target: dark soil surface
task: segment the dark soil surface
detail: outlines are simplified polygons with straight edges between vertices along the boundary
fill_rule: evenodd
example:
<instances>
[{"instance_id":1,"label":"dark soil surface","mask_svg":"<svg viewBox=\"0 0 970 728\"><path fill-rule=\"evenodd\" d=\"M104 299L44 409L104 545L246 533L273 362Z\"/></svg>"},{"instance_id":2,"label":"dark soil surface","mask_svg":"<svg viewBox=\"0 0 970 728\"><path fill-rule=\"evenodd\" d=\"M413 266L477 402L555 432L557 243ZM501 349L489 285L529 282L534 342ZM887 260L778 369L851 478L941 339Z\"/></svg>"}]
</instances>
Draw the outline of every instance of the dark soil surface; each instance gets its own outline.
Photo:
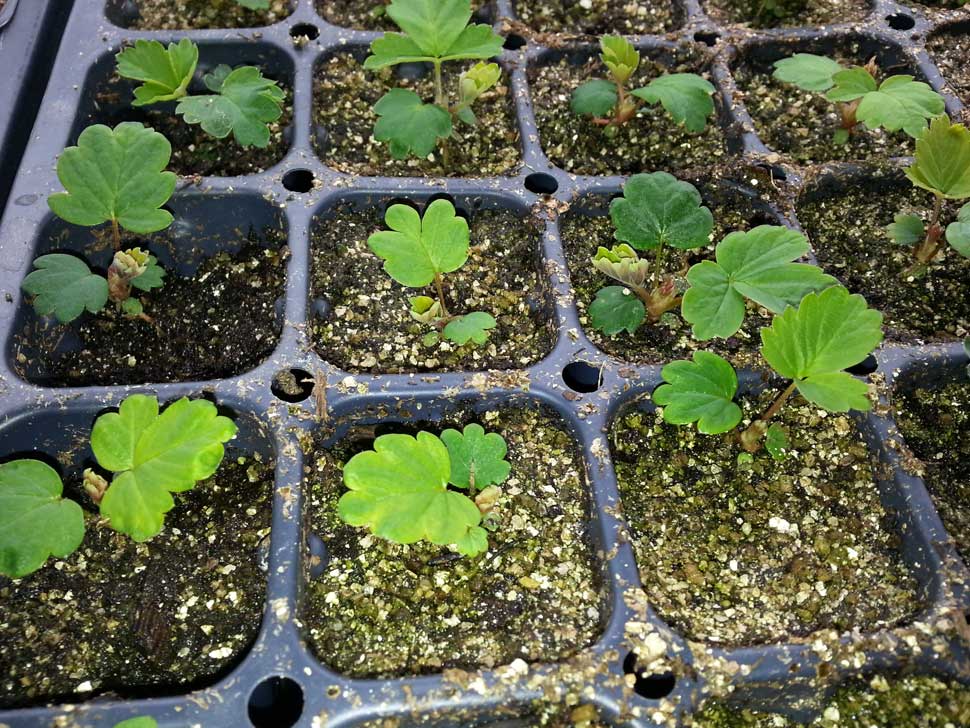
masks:
<instances>
[{"instance_id":1,"label":"dark soil surface","mask_svg":"<svg viewBox=\"0 0 970 728\"><path fill-rule=\"evenodd\" d=\"M671 0L591 0L585 3L574 0L549 0L539 3L528 0L518 0L513 3L515 14L529 29L542 33L560 33L598 36L605 34L633 35L662 34L680 27L683 23L683 16Z\"/></svg>"},{"instance_id":2,"label":"dark soil surface","mask_svg":"<svg viewBox=\"0 0 970 728\"><path fill-rule=\"evenodd\" d=\"M970 27L963 27L956 26L943 30L929 39L928 44L929 54L956 95L966 104L970 104L970 65L966 62L970 54Z\"/></svg>"},{"instance_id":3,"label":"dark soil surface","mask_svg":"<svg viewBox=\"0 0 970 728\"><path fill-rule=\"evenodd\" d=\"M452 313L489 312L499 324L484 345L467 344L460 347L448 340L428 343L421 341L434 327L415 321L410 314L409 298L419 295L436 296L432 285L423 290L407 288L392 280L383 269L383 262L366 247L369 235L383 228L383 207L375 206L361 213L339 206L326 221L313 227L313 296L329 301L329 315L313 322L313 339L319 356L347 371L381 373L525 368L550 352L555 342L554 322L550 311L547 279L541 272L540 233L528 220L511 211L476 211L470 224L470 251L468 260L460 270L444 275L446 300Z\"/></svg>"},{"instance_id":4,"label":"dark soil surface","mask_svg":"<svg viewBox=\"0 0 970 728\"><path fill-rule=\"evenodd\" d=\"M398 27L387 14L386 8L390 0L316 0L315 4L316 10L323 18L333 25L362 30L384 30L399 31ZM494 10L492 3L481 0L472 0L471 5L474 13L471 23L489 23Z\"/></svg>"},{"instance_id":5,"label":"dark soil surface","mask_svg":"<svg viewBox=\"0 0 970 728\"><path fill-rule=\"evenodd\" d=\"M901 0L902 4L911 6L917 9L922 9L926 8L946 10L947 9L958 9L965 6L964 0Z\"/></svg>"},{"instance_id":6,"label":"dark soil surface","mask_svg":"<svg viewBox=\"0 0 970 728\"><path fill-rule=\"evenodd\" d=\"M883 312L886 339L914 344L916 340L938 340L965 336L970 329L970 260L947 247L923 277L903 279L903 274L914 260L911 249L891 242L884 229L898 212L918 214L927 220L932 207L932 194L913 187L907 180L894 184L860 187L845 193L822 197L815 201L801 201L797 215L812 243L820 264L827 272L839 278L850 291L864 295L870 306ZM956 205L947 205L944 219L949 223L955 219ZM875 171L877 181L881 173Z\"/></svg>"},{"instance_id":7,"label":"dark soil surface","mask_svg":"<svg viewBox=\"0 0 970 728\"><path fill-rule=\"evenodd\" d=\"M142 30L232 28L243 28L265 26L278 22L289 16L295 3L290 0L269 0L269 10L250 10L241 6L234 0L135 0L139 13L139 18L130 24L131 28Z\"/></svg>"},{"instance_id":8,"label":"dark soil surface","mask_svg":"<svg viewBox=\"0 0 970 728\"><path fill-rule=\"evenodd\" d=\"M963 559L970 565L970 379L941 386L906 388L896 394L897 423L910 449L923 463L923 478L945 525L954 540Z\"/></svg>"},{"instance_id":9,"label":"dark soil surface","mask_svg":"<svg viewBox=\"0 0 970 728\"><path fill-rule=\"evenodd\" d=\"M916 583L897 550L899 536L880 500L869 452L851 417L824 412L798 397L785 406L776 420L787 429L793 452L779 462L762 449L747 463L738 444L727 436L700 436L694 426L678 427L664 423L659 412L632 411L616 420L611 436L622 503L647 595L663 619L690 638L723 645L751 645L804 636L821 629L873 631L900 623L920 608ZM744 425L765 409L779 392L770 389L758 399L743 398Z\"/></svg>"},{"instance_id":10,"label":"dark soil surface","mask_svg":"<svg viewBox=\"0 0 970 728\"><path fill-rule=\"evenodd\" d=\"M165 286L142 295L145 311L154 323L124 316L109 303L99 314L86 313L67 326L28 315L28 324L18 338L14 351L18 369L28 380L58 386L133 384L214 379L238 374L256 366L274 350L282 328L276 312L276 300L285 294L285 262L289 254L288 247L270 249L250 242L236 254L220 253L205 260L191 277L181 277L167 270ZM35 353L31 362L23 352L24 347Z\"/></svg>"},{"instance_id":11,"label":"dark soil surface","mask_svg":"<svg viewBox=\"0 0 970 728\"><path fill-rule=\"evenodd\" d=\"M866 17L872 4L869 0L773 0L769 3L765 0L702 0L701 4L712 19L720 23L735 23L748 25L754 28L766 28L812 26L859 22Z\"/></svg>"},{"instance_id":12,"label":"dark soil surface","mask_svg":"<svg viewBox=\"0 0 970 728\"><path fill-rule=\"evenodd\" d=\"M600 289L616 283L593 268L590 262L598 246L610 247L616 244L613 225L607 213L594 218L574 211L566 215L561 222L561 236L569 268L570 278L585 333L596 346L608 354L630 362L655 364L679 358L689 358L692 351L699 348L716 351L739 365L759 365L760 327L770 325L769 313L751 303L742 328L736 335L726 340L716 339L701 343L691 336L691 327L680 315L679 307L667 313L656 324L644 323L633 336L624 331L611 337L590 328L586 311ZM714 257L714 245L730 232L745 230L760 224L779 224L776 220L754 205L752 200L737 192L717 191L708 184L699 183L698 187L716 222L709 246L689 251L666 249L664 256L665 272L676 275L679 289L687 290L686 271L691 264ZM653 261L656 251L644 251L642 255Z\"/></svg>"},{"instance_id":13,"label":"dark soil surface","mask_svg":"<svg viewBox=\"0 0 970 728\"><path fill-rule=\"evenodd\" d=\"M348 676L384 678L439 672L447 668L488 668L520 660L549 662L563 660L594 641L602 627L604 595L587 532L589 497L584 465L576 444L555 417L535 407L484 411L474 417L482 426L505 437L512 469L497 505L500 526L489 535L489 552L476 558L459 557L446 548L421 542L408 546L396 545L341 522L335 506L343 491L341 468L348 458L373 445L374 427L353 430L332 450L317 448L308 456L309 529L325 541L331 559L322 575L308 584L303 620L311 647L323 663ZM462 428L472 417L463 416L434 424L435 434L447 427ZM395 431L409 431L404 424Z\"/></svg>"},{"instance_id":14,"label":"dark soil surface","mask_svg":"<svg viewBox=\"0 0 970 728\"><path fill-rule=\"evenodd\" d=\"M571 93L586 80L605 77L605 69L597 56L577 66L565 59L530 68L531 91L542 148L552 163L569 172L592 175L632 173L661 170L676 174L692 167L708 168L723 161L726 155L724 136L717 122L717 112L709 118L707 127L700 134L692 134L674 122L661 106L644 105L634 119L614 130L615 136L610 137L589 119L574 115L570 109ZM636 88L667 72L699 72L698 63L686 62L674 68L665 68L643 56L638 70L629 85Z\"/></svg>"},{"instance_id":15,"label":"dark soil surface","mask_svg":"<svg viewBox=\"0 0 970 728\"><path fill-rule=\"evenodd\" d=\"M263 610L266 576L260 564L259 546L271 529L273 465L230 450L216 475L176 497L176 507L166 515L163 532L142 545L110 529L93 511L86 516L86 534L80 549L64 560L50 560L42 569L16 582L0 576L0 707L6 708L53 700L83 699L106 691L125 695L168 694L210 683L236 664L257 635ZM76 483L66 483L70 495L87 507L93 507Z\"/></svg>"},{"instance_id":16,"label":"dark soil surface","mask_svg":"<svg viewBox=\"0 0 970 728\"><path fill-rule=\"evenodd\" d=\"M848 142L841 144L833 143L833 134L841 126L838 104L827 101L822 93L804 91L793 85L773 79L771 66L752 65L743 61L733 73L739 92L739 100L743 102L754 122L755 130L762 142L776 152L791 158L794 162L803 164L833 161L875 160L912 155L914 148L914 141L903 132L889 133L882 129L868 130L862 123L856 126ZM835 56L844 65L863 64L869 59ZM910 73L909 69L895 68L882 76Z\"/></svg>"},{"instance_id":17,"label":"dark soil surface","mask_svg":"<svg viewBox=\"0 0 970 728\"><path fill-rule=\"evenodd\" d=\"M314 96L314 116L317 152L329 167L351 174L391 176L461 176L476 177L514 174L521 162L520 136L507 78L503 76L498 85L480 97L473 108L479 122L474 128L458 121L454 126L457 136L446 140L450 162L445 166L440 146L426 159L409 158L404 160L392 160L387 144L375 141L373 131L377 118L372 108L382 96L392 88L404 88L415 91L428 103L434 98L433 83L430 74L417 80L397 78L392 68L377 72L365 71L361 61L351 54L340 53L322 61L315 71ZM457 96L457 78L466 65L452 63L445 66L444 87L454 100Z\"/></svg>"}]
</instances>

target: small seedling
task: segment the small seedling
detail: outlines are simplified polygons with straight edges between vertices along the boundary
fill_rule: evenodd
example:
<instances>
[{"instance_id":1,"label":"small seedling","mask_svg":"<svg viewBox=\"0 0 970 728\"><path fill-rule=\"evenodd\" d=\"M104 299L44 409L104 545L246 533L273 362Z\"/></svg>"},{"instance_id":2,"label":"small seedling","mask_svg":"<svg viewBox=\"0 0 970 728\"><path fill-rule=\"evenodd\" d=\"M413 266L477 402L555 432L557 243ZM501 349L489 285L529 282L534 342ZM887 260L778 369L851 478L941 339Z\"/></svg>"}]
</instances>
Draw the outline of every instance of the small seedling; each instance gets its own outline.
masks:
<instances>
[{"instance_id":1,"label":"small seedling","mask_svg":"<svg viewBox=\"0 0 970 728\"><path fill-rule=\"evenodd\" d=\"M364 68L373 71L404 63L432 63L434 79L434 102L428 105L414 90L392 89L377 102L373 110L379 118L374 129L374 139L388 143L392 157L402 160L411 154L425 158L442 142L452 135L456 119L473 126L478 122L471 108L475 101L498 82L502 72L497 64L480 62L459 76L456 102L452 103L443 85L442 68L444 62L492 58L502 52L503 40L486 24L469 24L472 14L469 0L392 0L385 11L403 32L388 32L371 44L371 55L365 60ZM442 146L444 162L448 164L447 145Z\"/></svg>"},{"instance_id":2,"label":"small seedling","mask_svg":"<svg viewBox=\"0 0 970 728\"><path fill-rule=\"evenodd\" d=\"M796 389L808 401L830 412L865 411L870 409L867 385L844 371L864 360L883 338L881 313L868 308L862 295L850 294L843 286L833 286L820 292L807 294L797 308L790 306L761 331L763 359L779 376L792 380L766 411L739 435L744 450L756 453L773 419ZM696 422L699 431L706 434L726 433L738 425L742 416L741 409L733 400L738 388L737 376L732 366L721 357L707 351L696 351L692 361L676 361L664 367L661 373L665 382L653 394L653 402L664 407L663 416L668 423L680 425ZM785 447L784 432L775 429L771 447L779 452Z\"/></svg>"},{"instance_id":3,"label":"small seedling","mask_svg":"<svg viewBox=\"0 0 970 728\"><path fill-rule=\"evenodd\" d=\"M462 433L452 429L445 430L440 438L423 430L414 437L402 434L383 435L375 439L373 450L357 453L343 468L344 482L349 491L338 500L338 514L348 525L368 527L375 535L396 543L408 544L423 540L438 545L452 546L459 553L472 557L488 549L487 532L481 525L495 527L493 509L500 494L498 486L507 479L512 466L505 460L507 445L498 433L486 433L482 427L474 423L466 426ZM468 496L450 489L449 485L468 492Z\"/></svg>"},{"instance_id":4,"label":"small seedling","mask_svg":"<svg viewBox=\"0 0 970 728\"><path fill-rule=\"evenodd\" d=\"M703 131L709 118L714 112L713 94L716 89L699 75L688 73L665 74L652 80L644 87L628 90L626 85L639 66L640 54L627 40L619 36L605 36L600 39L601 51L600 58L609 70L610 79L593 79L579 86L572 94L571 109L576 115L592 117L594 123L611 133L635 117L644 102L653 105L660 103L677 124L683 124L688 131L695 133Z\"/></svg>"},{"instance_id":5,"label":"small seedling","mask_svg":"<svg viewBox=\"0 0 970 728\"><path fill-rule=\"evenodd\" d=\"M906 175L914 185L933 193L934 203L927 226L918 215L897 213L893 223L886 227L891 240L900 245L913 247L915 262L904 274L906 278L924 273L946 243L962 256L970 258L970 203L964 204L953 221L944 230L941 220L944 199L962 200L970 197L970 132L961 124L951 124L947 116L941 116L933 120L929 128L916 142L915 161L906 171Z\"/></svg>"},{"instance_id":6,"label":"small seedling","mask_svg":"<svg viewBox=\"0 0 970 728\"><path fill-rule=\"evenodd\" d=\"M945 108L944 99L928 85L908 75L893 75L878 83L876 79L879 71L874 58L864 66L845 67L829 57L799 53L775 62L774 77L780 81L793 84L806 91L825 93L825 99L838 104L842 125L834 132L833 141L837 144L845 144L861 122L871 131L881 127L891 132L902 131L917 139L926 127L929 120L943 113Z\"/></svg>"},{"instance_id":7,"label":"small seedling","mask_svg":"<svg viewBox=\"0 0 970 728\"><path fill-rule=\"evenodd\" d=\"M83 488L96 504L113 529L141 543L161 532L165 513L175 505L171 493L189 490L199 481L211 476L218 468L224 456L223 444L235 436L237 428L231 419L218 415L215 405L205 399L191 400L183 397L160 412L156 396L132 395L123 401L118 412L102 414L95 422L91 436L91 447L98 466L115 474L111 482L90 468L84 471ZM63 483L55 470L39 460L21 459L0 465L0 574L17 579L41 568L49 556L66 557L79 547L84 535L84 516L79 504L62 497Z\"/></svg>"},{"instance_id":8,"label":"small seedling","mask_svg":"<svg viewBox=\"0 0 970 728\"><path fill-rule=\"evenodd\" d=\"M610 203L610 216L615 228L614 237L622 243L611 248L599 247L592 261L593 268L624 285L602 288L588 308L592 327L612 336L626 329L632 335L647 318L656 323L665 312L681 304L674 278L664 272L663 259L667 245L683 251L707 245L713 226L712 213L701 204L700 195L695 187L664 172L633 175L624 185L623 195ZM655 250L653 265L639 257L637 250Z\"/></svg>"},{"instance_id":9,"label":"small seedling","mask_svg":"<svg viewBox=\"0 0 970 728\"><path fill-rule=\"evenodd\" d=\"M432 202L425 211L423 218L411 206L400 204L393 205L386 211L385 222L392 230L375 232L368 239L368 247L384 261L384 270L397 282L407 287L422 288L433 283L437 298L422 295L410 298L412 318L420 322L432 325L435 329L433 333L461 345L469 343L484 344L497 323L490 314L483 312L454 315L449 312L444 291L443 274L456 271L464 265L468 257L470 236L467 222L455 213L454 206L447 200L440 199Z\"/></svg>"},{"instance_id":10,"label":"small seedling","mask_svg":"<svg viewBox=\"0 0 970 728\"><path fill-rule=\"evenodd\" d=\"M185 39L166 47L157 41L137 40L134 45L116 54L119 76L143 82L135 91L134 107L168 101L179 101L176 110L188 124L200 124L203 130L217 139L226 138L231 132L239 145L265 148L270 142L270 131L268 125L281 117L284 92L274 81L263 77L259 68L244 65L233 69L226 65L219 65L211 73L205 74L203 81L212 94L188 95L188 89L198 64L199 49L191 40Z\"/></svg>"}]
</instances>

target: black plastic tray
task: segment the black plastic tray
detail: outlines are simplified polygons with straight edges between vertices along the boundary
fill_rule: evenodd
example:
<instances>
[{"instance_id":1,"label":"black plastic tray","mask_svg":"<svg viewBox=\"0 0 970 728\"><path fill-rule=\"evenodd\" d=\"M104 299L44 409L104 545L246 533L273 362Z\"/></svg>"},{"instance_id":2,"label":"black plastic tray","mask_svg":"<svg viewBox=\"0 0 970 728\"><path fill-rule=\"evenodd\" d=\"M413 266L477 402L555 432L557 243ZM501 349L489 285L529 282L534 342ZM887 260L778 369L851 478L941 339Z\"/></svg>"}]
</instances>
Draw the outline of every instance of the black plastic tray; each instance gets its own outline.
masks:
<instances>
[{"instance_id":1,"label":"black plastic tray","mask_svg":"<svg viewBox=\"0 0 970 728\"><path fill-rule=\"evenodd\" d=\"M585 336L573 300L556 219L546 221L542 247L559 335L553 352L515 377L467 372L426 375L351 375L314 355L305 324L313 314L309 282L309 234L316 214L348 196L380 206L393 197L420 200L444 193L463 206L528 207L543 201L542 192L570 204L594 192L607 196L620 190L623 177L576 177L552 166L543 154L530 103L527 68L550 50L533 43L504 52L500 62L510 74L522 143L523 166L513 177L473 179L351 177L326 168L312 145L312 90L315 62L336 48L368 43L380 34L331 27L315 13L313 0L297 0L292 16L274 26L240 31L137 32L114 25L104 11L104 0L77 0L38 118L39 130L27 148L0 230L3 258L0 285L9 298L0 304L0 331L3 341L0 443L21 451L32 434L52 426L53 413L69 422L83 419L137 391L156 392L162 401L205 393L237 412L252 415L276 450L276 490L264 620L257 643L229 677L188 695L133 701L99 699L73 705L0 712L0 725L18 728L53 725L108 726L128 717L151 714L164 726L248 726L250 706L282 716L296 710L300 727L355 726L376 718L399 717L401 724L529 726L529 703L573 690L613 725L656 726L658 717L671 726L725 679L733 702L808 718L819 664L828 661L833 686L843 677L903 667L970 681L968 647L952 635L944 652L933 652L921 630L908 627L843 637L843 653L819 653L811 640L727 650L683 640L643 605L640 578L624 525L616 516L619 497L606 435L619 408L659 384L660 366L635 366L603 355ZM580 685L566 683L560 664L532 664L525 676L498 670L483 672L484 690L462 689L438 675L396 680L351 680L335 673L313 658L300 634L301 596L308 569L301 479L303 466L295 431L313 427L313 400L296 405L276 399L269 388L275 372L293 369L325 373L328 415L338 437L353 422L404 420L420 407L422 420L458 407L522 401L544 403L560 415L584 452L593 505L589 529L609 592L607 622L598 642L576 659L601 666L597 676ZM122 387L51 388L28 383L17 374L11 342L26 310L18 287L35 256L51 246L51 230L65 228L47 211L46 196L60 188L53 171L55 156L97 117L90 97L91 85L113 67L113 55L126 42L149 37L166 42L188 36L200 44L203 63L227 58L263 64L268 74L290 82L295 92L291 148L281 163L262 174L232 178L211 177L179 189L171 204L177 214L199 215L217 240L220 226L259 223L273 206L281 215L290 248L282 335L274 354L252 371L225 380ZM963 10L933 14L878 0L865 23L814 30L753 31L712 25L695 0L685 0L686 24L670 35L634 38L640 48L670 48L680 42L710 46L712 78L719 90L720 118L730 149L746 164L770 168L779 182L797 193L805 183L797 168L781 166L758 139L731 80L730 62L750 44L791 43L852 35L909 61L939 91L945 83L923 49L926 37L938 24L967 17ZM888 415L866 414L857 418L876 455L892 467L893 477L880 481L882 501L898 518L903 553L928 605L913 621L932 626L970 613L967 575L920 479L905 474L890 441L901 439ZM960 343L907 348L887 345L877 352L877 373L891 386L898 376L952 369L964 361ZM668 674L625 681L636 660L629 657L645 622L665 638L669 654L685 666L674 679ZM237 200L232 220L206 212L209 198ZM305 47L294 45L290 30L304 23L315 27L320 35ZM498 0L496 18L513 17L509 0ZM960 114L961 101L948 94L948 111ZM712 666L739 665L732 677ZM67 226L70 235L82 238L90 233ZM777 213L798 226L791 209ZM108 2L117 20L119 2Z\"/></svg>"}]
</instances>

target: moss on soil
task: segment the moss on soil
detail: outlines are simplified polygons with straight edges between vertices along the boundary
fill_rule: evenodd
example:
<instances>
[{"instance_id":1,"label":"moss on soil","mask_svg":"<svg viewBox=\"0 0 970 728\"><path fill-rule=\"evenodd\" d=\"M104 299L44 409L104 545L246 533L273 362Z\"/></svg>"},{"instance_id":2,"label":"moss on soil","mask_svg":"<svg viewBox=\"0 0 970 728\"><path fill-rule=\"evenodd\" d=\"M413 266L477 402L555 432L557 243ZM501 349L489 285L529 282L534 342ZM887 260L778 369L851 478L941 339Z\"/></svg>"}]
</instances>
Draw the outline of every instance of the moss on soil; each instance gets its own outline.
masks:
<instances>
[{"instance_id":1,"label":"moss on soil","mask_svg":"<svg viewBox=\"0 0 970 728\"><path fill-rule=\"evenodd\" d=\"M910 449L924 464L923 478L945 525L965 562L970 565L970 382L965 380L934 387L903 388L896 393L896 421Z\"/></svg>"},{"instance_id":2,"label":"moss on soil","mask_svg":"<svg viewBox=\"0 0 970 728\"><path fill-rule=\"evenodd\" d=\"M868 0L776 0L776 7L768 10L766 0L702 0L702 5L709 16L717 22L746 24L754 28L771 28L827 25L839 23L853 23L861 21L867 16L872 3Z\"/></svg>"},{"instance_id":3,"label":"moss on soil","mask_svg":"<svg viewBox=\"0 0 970 728\"><path fill-rule=\"evenodd\" d=\"M107 692L129 695L166 694L210 683L238 662L258 633L264 602L266 576L260 564L260 544L271 531L273 464L230 450L216 475L176 497L176 507L166 515L164 531L141 545L107 527L93 512L86 515L86 535L79 550L63 560L51 559L40 571L15 582L0 576L0 707L6 708L55 700L73 700ZM67 494L90 508L90 501L80 493L79 482L66 482Z\"/></svg>"},{"instance_id":4,"label":"moss on soil","mask_svg":"<svg viewBox=\"0 0 970 728\"><path fill-rule=\"evenodd\" d=\"M589 325L587 310L599 290L615 282L593 269L589 261L599 246L609 247L616 244L613 225L607 213L595 218L572 211L561 220L561 237L569 268L570 279L584 332L596 346L608 354L630 362L655 364L678 358L689 358L691 352L699 348L713 350L729 358L737 365L761 365L758 350L760 344L759 329L770 324L767 312L751 303L742 328L736 335L726 340L717 339L700 343L692 337L690 325L680 316L679 308L665 314L657 324L644 323L633 336L624 332L608 337ZM698 187L715 220L710 245L690 251L666 250L664 260L666 273L675 274L679 289L685 290L687 286L685 275L688 266L706 259L713 259L714 244L730 232L749 229L758 224L779 224L740 193L723 190L718 192L708 184L698 182ZM652 261L655 251L644 251L643 255Z\"/></svg>"},{"instance_id":5,"label":"moss on soil","mask_svg":"<svg viewBox=\"0 0 970 728\"><path fill-rule=\"evenodd\" d=\"M529 73L532 98L542 148L552 163L569 172L592 175L633 173L660 170L678 174L691 167L708 168L724 161L726 154L724 136L718 124L716 110L702 133L692 134L674 122L661 106L644 105L635 118L615 130L615 136L609 137L588 118L575 115L570 109L571 94L582 83L593 78L603 78L605 70L597 56L577 66L565 59L531 68ZM630 82L631 89L644 85L654 78L668 72L693 72L709 76L700 66L700 59L688 60L668 69L643 55L639 69Z\"/></svg>"},{"instance_id":6,"label":"moss on soil","mask_svg":"<svg viewBox=\"0 0 970 728\"><path fill-rule=\"evenodd\" d=\"M384 11L390 0L316 0L315 5L317 12L331 24L351 29L366 30L400 31L398 27ZM494 10L492 3L481 0L471 0L471 6L474 13L471 23L490 23L490 16Z\"/></svg>"},{"instance_id":7,"label":"moss on soil","mask_svg":"<svg viewBox=\"0 0 970 728\"><path fill-rule=\"evenodd\" d=\"M409 158L405 160L392 160L387 144L375 141L372 130L377 119L372 107L391 88L404 88L415 91L428 103L434 98L433 83L430 75L417 79L397 79L394 68L373 72L364 70L361 61L347 53L339 53L320 62L315 72L313 117L316 127L315 144L317 152L328 166L349 174L392 176L458 176L475 177L509 175L517 170L521 162L520 136L507 77L504 73L499 85L482 95L473 106L479 122L474 128L459 121L455 123L456 136L447 141L451 161L447 167L443 164L440 147L426 159ZM453 99L457 96L457 76L471 64L450 63L445 66L444 87Z\"/></svg>"},{"instance_id":8,"label":"moss on soil","mask_svg":"<svg viewBox=\"0 0 970 728\"><path fill-rule=\"evenodd\" d=\"M880 675L866 681L854 681L839 689L817 718L805 724L790 719L781 715L748 710L734 710L716 702L710 703L687 724L694 728L793 728L803 725L815 728L954 728L970 724L970 687L929 676L910 676L898 678L887 678Z\"/></svg>"},{"instance_id":9,"label":"moss on soil","mask_svg":"<svg viewBox=\"0 0 970 728\"><path fill-rule=\"evenodd\" d=\"M536 408L489 410L473 417L466 412L435 424L433 432L474 421L505 438L512 469L498 504L499 529L489 535L489 552L475 559L459 558L448 549L421 542L408 546L394 544L342 523L336 513L336 503L343 491L341 468L348 458L372 445L374 427L352 430L332 451L318 447L308 456L308 528L326 542L330 560L322 575L308 584L303 619L313 651L328 666L348 676L384 678L438 672L447 668L475 669L510 663L515 660L559 662L593 642L602 629L604 593L587 532L590 498L579 449L555 416ZM405 432L405 424L387 429Z\"/></svg>"},{"instance_id":10,"label":"moss on soil","mask_svg":"<svg viewBox=\"0 0 970 728\"><path fill-rule=\"evenodd\" d=\"M932 207L932 195L903 180L896 182L894 173L872 170L873 183L859 186L845 193L820 196L815 200L803 199L798 208L797 215L812 243L820 265L852 291L864 295L870 306L884 313L884 328L888 340L914 344L915 339L936 340L964 336L970 329L970 261L948 247L924 277L904 281L902 275L914 260L911 249L891 243L884 229L897 213L914 213L927 220ZM946 205L944 220L949 222L955 219L956 205Z\"/></svg>"},{"instance_id":11,"label":"moss on soil","mask_svg":"<svg viewBox=\"0 0 970 728\"><path fill-rule=\"evenodd\" d=\"M76 386L133 384L214 379L239 374L256 366L273 351L282 327L276 311L276 301L285 294L285 267L289 252L287 247L268 248L246 241L237 254L220 253L206 259L191 276L183 277L168 269L164 287L141 295L150 323L122 315L110 302L99 314L86 314L65 327L52 319L39 320L31 313L15 344L16 367L28 380L56 386ZM22 349L37 353L28 359ZM73 343L61 348L63 338Z\"/></svg>"},{"instance_id":12,"label":"moss on soil","mask_svg":"<svg viewBox=\"0 0 970 728\"><path fill-rule=\"evenodd\" d=\"M345 370L355 372L441 371L525 368L550 352L555 342L554 320L549 309L548 279L540 272L540 233L518 214L507 210L476 210L470 224L470 256L461 270L444 275L447 302L452 313L490 312L498 323L485 345L467 344L461 347L443 340L427 347L421 340L434 328L411 319L409 298L418 295L436 296L432 285L423 290L406 288L384 273L382 261L366 247L368 235L382 228L383 209L376 205L361 213L340 205L324 223L314 226L312 234L313 295L330 302L328 317L313 320L313 343L321 357Z\"/></svg>"},{"instance_id":13,"label":"moss on soil","mask_svg":"<svg viewBox=\"0 0 970 728\"><path fill-rule=\"evenodd\" d=\"M234 0L135 0L139 13L138 19L131 23L129 27L142 30L233 28L243 28L265 26L278 22L289 16L295 3L290 0L269 0L269 10L250 10L242 7Z\"/></svg>"},{"instance_id":14,"label":"moss on soil","mask_svg":"<svg viewBox=\"0 0 970 728\"><path fill-rule=\"evenodd\" d=\"M932 59L954 92L962 101L966 105L970 104L970 65L966 62L970 54L970 27L951 26L942 30L930 37L927 43L929 53Z\"/></svg>"},{"instance_id":15,"label":"moss on soil","mask_svg":"<svg viewBox=\"0 0 970 728\"><path fill-rule=\"evenodd\" d=\"M588 3L581 3L574 0L549 0L539 3L528 0L517 0L513 4L516 17L532 30L543 33L557 33L580 34L597 36L609 33L627 35L664 34L683 25L683 15L670 0L592 0Z\"/></svg>"},{"instance_id":16,"label":"moss on soil","mask_svg":"<svg viewBox=\"0 0 970 728\"><path fill-rule=\"evenodd\" d=\"M701 436L693 426L678 427L664 423L659 412L631 411L617 418L611 436L623 511L630 528L644 590L662 618L692 639L732 646L773 642L806 635L824 628L870 632L900 623L920 608L916 584L897 550L899 538L880 500L869 452L851 417L828 414L796 397L775 418L787 429L793 452L778 462L762 449L749 464L739 463L740 447L727 436ZM741 399L745 424L765 410L778 392L771 388L759 397Z\"/></svg>"}]
</instances>

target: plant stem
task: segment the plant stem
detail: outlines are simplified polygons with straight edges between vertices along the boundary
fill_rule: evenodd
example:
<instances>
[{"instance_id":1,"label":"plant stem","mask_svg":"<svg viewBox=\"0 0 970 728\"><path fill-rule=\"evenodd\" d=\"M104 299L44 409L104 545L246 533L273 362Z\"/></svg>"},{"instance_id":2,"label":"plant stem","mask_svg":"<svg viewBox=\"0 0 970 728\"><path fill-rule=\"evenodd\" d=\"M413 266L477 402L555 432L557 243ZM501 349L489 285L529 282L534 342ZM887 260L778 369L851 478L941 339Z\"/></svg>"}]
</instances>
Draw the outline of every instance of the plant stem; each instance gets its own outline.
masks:
<instances>
[{"instance_id":1,"label":"plant stem","mask_svg":"<svg viewBox=\"0 0 970 728\"><path fill-rule=\"evenodd\" d=\"M839 104L841 119L841 127L847 131L851 135L858 123L856 115L861 99L858 99L851 102Z\"/></svg>"},{"instance_id":2,"label":"plant stem","mask_svg":"<svg viewBox=\"0 0 970 728\"><path fill-rule=\"evenodd\" d=\"M775 400L772 404L763 414L741 433L740 440L743 448L749 452L756 452L760 447L761 440L767 430L768 422L775 416L798 386L794 380L788 386Z\"/></svg>"},{"instance_id":3,"label":"plant stem","mask_svg":"<svg viewBox=\"0 0 970 728\"><path fill-rule=\"evenodd\" d=\"M939 223L942 212L943 197L934 193L934 205L932 214L923 243L916 249L915 254L919 263L925 265L929 263L935 256L941 247L943 230Z\"/></svg>"},{"instance_id":4,"label":"plant stem","mask_svg":"<svg viewBox=\"0 0 970 728\"><path fill-rule=\"evenodd\" d=\"M435 104L450 114L451 110L444 92L442 76L442 65L440 60L436 59L433 62L435 98ZM445 167L450 167L450 155L448 147L448 140L444 139L441 143L442 161Z\"/></svg>"},{"instance_id":5,"label":"plant stem","mask_svg":"<svg viewBox=\"0 0 970 728\"><path fill-rule=\"evenodd\" d=\"M451 318L445 301L442 278L440 274L436 272L435 275L434 281L441 309L441 318Z\"/></svg>"},{"instance_id":6,"label":"plant stem","mask_svg":"<svg viewBox=\"0 0 970 728\"><path fill-rule=\"evenodd\" d=\"M113 246L115 250L120 250L121 246L121 238L119 224L116 219L112 219Z\"/></svg>"}]
</instances>

